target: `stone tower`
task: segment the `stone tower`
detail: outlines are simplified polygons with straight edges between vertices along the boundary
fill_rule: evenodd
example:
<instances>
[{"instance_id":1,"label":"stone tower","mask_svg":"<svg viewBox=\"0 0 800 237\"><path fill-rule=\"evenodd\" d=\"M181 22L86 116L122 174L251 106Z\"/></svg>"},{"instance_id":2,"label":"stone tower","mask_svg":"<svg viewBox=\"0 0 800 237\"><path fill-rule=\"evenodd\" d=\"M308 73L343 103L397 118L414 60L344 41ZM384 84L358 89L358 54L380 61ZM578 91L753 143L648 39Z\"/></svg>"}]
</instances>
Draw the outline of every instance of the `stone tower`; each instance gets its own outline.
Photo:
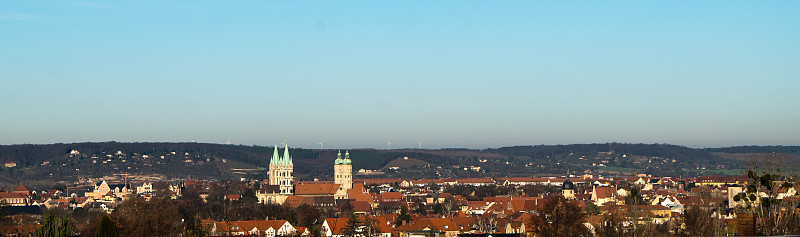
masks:
<instances>
[{"instance_id":1,"label":"stone tower","mask_svg":"<svg viewBox=\"0 0 800 237\"><path fill-rule=\"evenodd\" d=\"M278 185L280 188L280 194L285 195L293 195L293 162L288 150L288 145L285 146L284 152L283 156L279 156L277 145L276 144L273 155L270 161L268 174L269 178L269 185Z\"/></svg>"},{"instance_id":2,"label":"stone tower","mask_svg":"<svg viewBox=\"0 0 800 237\"><path fill-rule=\"evenodd\" d=\"M339 189L344 191L345 193L353 187L352 174L352 167L351 160L349 155L349 151L346 151L344 159L342 156L340 150L337 155L337 159L335 160L334 167L334 175L335 173L334 182L336 184L340 184Z\"/></svg>"}]
</instances>

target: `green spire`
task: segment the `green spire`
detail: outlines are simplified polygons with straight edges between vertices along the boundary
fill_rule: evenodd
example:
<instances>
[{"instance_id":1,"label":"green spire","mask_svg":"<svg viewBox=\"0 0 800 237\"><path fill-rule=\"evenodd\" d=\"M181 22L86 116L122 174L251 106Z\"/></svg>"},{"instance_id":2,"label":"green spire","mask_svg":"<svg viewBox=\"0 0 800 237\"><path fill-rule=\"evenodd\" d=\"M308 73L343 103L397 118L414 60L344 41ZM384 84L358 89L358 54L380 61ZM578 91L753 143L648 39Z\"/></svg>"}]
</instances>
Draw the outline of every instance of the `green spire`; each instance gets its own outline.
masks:
<instances>
[{"instance_id":1,"label":"green spire","mask_svg":"<svg viewBox=\"0 0 800 237\"><path fill-rule=\"evenodd\" d=\"M288 144L288 142L285 147L283 159L283 165L292 165L292 160L290 154L289 156Z\"/></svg>"},{"instance_id":2,"label":"green spire","mask_svg":"<svg viewBox=\"0 0 800 237\"><path fill-rule=\"evenodd\" d=\"M277 164L279 159L278 152L277 144L275 144L274 149L274 151L272 157L270 161L270 165L272 165Z\"/></svg>"},{"instance_id":3,"label":"green spire","mask_svg":"<svg viewBox=\"0 0 800 237\"><path fill-rule=\"evenodd\" d=\"M342 151L338 150L337 157L334 163L335 165L338 164L342 164L341 152Z\"/></svg>"},{"instance_id":4,"label":"green spire","mask_svg":"<svg viewBox=\"0 0 800 237\"><path fill-rule=\"evenodd\" d=\"M350 156L349 154L349 150L347 150L345 154L345 159L343 160L343 164L351 164Z\"/></svg>"}]
</instances>

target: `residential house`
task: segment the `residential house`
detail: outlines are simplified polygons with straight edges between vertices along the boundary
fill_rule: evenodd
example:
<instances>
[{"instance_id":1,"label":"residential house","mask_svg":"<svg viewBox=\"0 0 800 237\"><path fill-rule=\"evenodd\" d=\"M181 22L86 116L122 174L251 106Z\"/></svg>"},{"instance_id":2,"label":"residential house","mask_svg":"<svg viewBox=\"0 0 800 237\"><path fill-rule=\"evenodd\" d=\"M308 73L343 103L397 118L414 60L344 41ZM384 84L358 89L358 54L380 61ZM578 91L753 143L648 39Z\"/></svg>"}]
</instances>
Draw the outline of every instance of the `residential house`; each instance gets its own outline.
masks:
<instances>
[{"instance_id":1,"label":"residential house","mask_svg":"<svg viewBox=\"0 0 800 237\"><path fill-rule=\"evenodd\" d=\"M617 195L616 191L617 191L616 187L593 187L591 200L595 202L597 206L601 206L606 203L611 202L616 203L617 201L616 199Z\"/></svg>"},{"instance_id":2,"label":"residential house","mask_svg":"<svg viewBox=\"0 0 800 237\"><path fill-rule=\"evenodd\" d=\"M331 237L342 237L344 228L347 226L347 222L349 218L326 218L322 226L322 232L324 236ZM375 228L376 234L375 236L380 237L390 237L392 233L392 228L388 225L388 221L383 217L372 217L369 219ZM364 216L359 216L359 220L363 223L365 220ZM356 230L361 232L366 231L362 228L361 230Z\"/></svg>"}]
</instances>

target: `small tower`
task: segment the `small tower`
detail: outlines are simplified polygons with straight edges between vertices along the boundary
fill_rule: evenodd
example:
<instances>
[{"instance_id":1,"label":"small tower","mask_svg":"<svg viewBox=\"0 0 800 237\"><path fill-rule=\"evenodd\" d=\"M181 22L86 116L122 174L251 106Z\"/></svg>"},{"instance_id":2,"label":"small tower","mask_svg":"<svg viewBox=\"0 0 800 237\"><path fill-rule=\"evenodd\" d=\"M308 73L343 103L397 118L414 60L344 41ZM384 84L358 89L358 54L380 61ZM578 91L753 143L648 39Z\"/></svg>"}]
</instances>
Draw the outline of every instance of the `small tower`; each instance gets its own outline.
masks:
<instances>
[{"instance_id":1,"label":"small tower","mask_svg":"<svg viewBox=\"0 0 800 237\"><path fill-rule=\"evenodd\" d=\"M569 178L569 173L568 175L567 173L565 182L562 185L562 195L563 195L565 199L570 200L575 199L575 185L571 182Z\"/></svg>"},{"instance_id":2,"label":"small tower","mask_svg":"<svg viewBox=\"0 0 800 237\"><path fill-rule=\"evenodd\" d=\"M334 164L334 184L340 184L339 189L344 191L344 193L353 188L352 175L352 166L349 154L347 150L343 159L340 150L337 154L337 158Z\"/></svg>"},{"instance_id":3,"label":"small tower","mask_svg":"<svg viewBox=\"0 0 800 237\"><path fill-rule=\"evenodd\" d=\"M280 188L280 193L283 195L289 195L293 194L293 162L288 150L288 143L285 147L284 154L283 156L279 156L277 145L275 146L273 154L270 162L268 174L269 176L269 185L278 185Z\"/></svg>"}]
</instances>

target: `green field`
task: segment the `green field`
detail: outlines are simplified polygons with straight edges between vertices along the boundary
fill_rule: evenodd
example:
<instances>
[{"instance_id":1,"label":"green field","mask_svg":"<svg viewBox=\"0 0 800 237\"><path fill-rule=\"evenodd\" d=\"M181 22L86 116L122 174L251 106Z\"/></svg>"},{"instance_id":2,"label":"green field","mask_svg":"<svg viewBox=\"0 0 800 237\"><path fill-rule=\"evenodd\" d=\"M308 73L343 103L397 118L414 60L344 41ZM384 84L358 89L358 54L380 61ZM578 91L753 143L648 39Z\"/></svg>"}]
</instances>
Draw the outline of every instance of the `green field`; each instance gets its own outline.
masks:
<instances>
[{"instance_id":1,"label":"green field","mask_svg":"<svg viewBox=\"0 0 800 237\"><path fill-rule=\"evenodd\" d=\"M704 175L715 175L734 176L739 176L744 174L746 170L740 169L736 169L716 170L704 170L693 169L689 170L685 170L685 171L690 172L698 172L703 174Z\"/></svg>"},{"instance_id":2,"label":"green field","mask_svg":"<svg viewBox=\"0 0 800 237\"><path fill-rule=\"evenodd\" d=\"M249 164L234 160L230 159L227 159L227 163L226 163L230 168L235 169L258 169L258 166Z\"/></svg>"},{"instance_id":3,"label":"green field","mask_svg":"<svg viewBox=\"0 0 800 237\"><path fill-rule=\"evenodd\" d=\"M598 167L598 170L601 172L607 172L625 174L630 174L636 172L637 170L633 168L613 167Z\"/></svg>"}]
</instances>

